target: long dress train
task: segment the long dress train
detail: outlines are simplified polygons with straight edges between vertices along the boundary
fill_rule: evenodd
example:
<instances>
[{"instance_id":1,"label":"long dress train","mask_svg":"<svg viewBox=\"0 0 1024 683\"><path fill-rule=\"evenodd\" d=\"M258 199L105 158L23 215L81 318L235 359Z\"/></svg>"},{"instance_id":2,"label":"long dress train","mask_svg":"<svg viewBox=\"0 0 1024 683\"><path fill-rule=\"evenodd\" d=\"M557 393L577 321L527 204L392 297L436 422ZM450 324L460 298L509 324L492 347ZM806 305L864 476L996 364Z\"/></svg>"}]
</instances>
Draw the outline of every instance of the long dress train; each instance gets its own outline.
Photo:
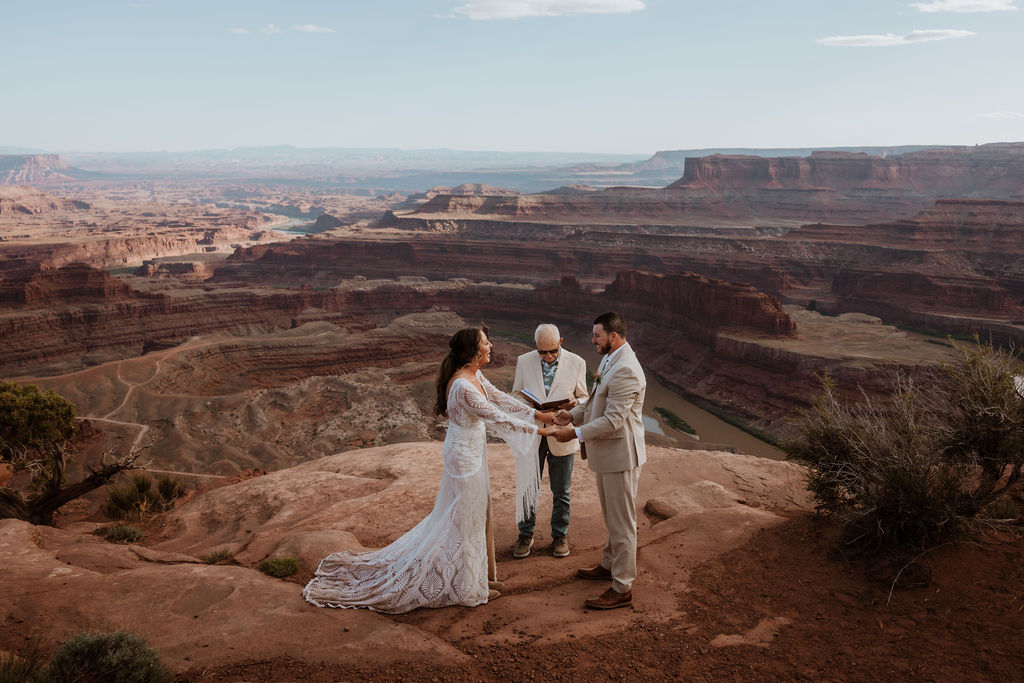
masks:
<instances>
[{"instance_id":1,"label":"long dress train","mask_svg":"<svg viewBox=\"0 0 1024 683\"><path fill-rule=\"evenodd\" d=\"M497 389L479 371L476 376L485 390L483 395L469 380L458 378L449 387L448 402L449 425L442 454L445 469L432 513L389 546L365 553L337 552L325 558L302 593L307 601L318 606L350 608L361 607L384 613L404 613L416 608L455 605L475 606L488 601L486 530L486 519L489 496L489 477L486 454L486 427L491 427L511 448L515 456L517 521L521 521L535 508L540 482L536 455L540 438L533 420L533 409Z\"/></svg>"}]
</instances>

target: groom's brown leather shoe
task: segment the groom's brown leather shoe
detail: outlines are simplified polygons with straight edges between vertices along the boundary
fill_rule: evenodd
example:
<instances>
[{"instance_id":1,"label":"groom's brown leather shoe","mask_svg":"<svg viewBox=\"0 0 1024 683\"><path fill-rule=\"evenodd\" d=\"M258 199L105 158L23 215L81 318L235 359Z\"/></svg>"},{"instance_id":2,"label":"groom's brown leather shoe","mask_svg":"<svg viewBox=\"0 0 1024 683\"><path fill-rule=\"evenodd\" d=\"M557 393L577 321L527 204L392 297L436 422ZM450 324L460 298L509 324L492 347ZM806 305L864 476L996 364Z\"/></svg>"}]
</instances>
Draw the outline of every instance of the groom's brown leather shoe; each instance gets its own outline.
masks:
<instances>
[{"instance_id":1,"label":"groom's brown leather shoe","mask_svg":"<svg viewBox=\"0 0 1024 683\"><path fill-rule=\"evenodd\" d=\"M600 597L587 599L585 605L591 608L605 610L625 607L631 605L632 598L631 591L620 593L614 590L614 588L609 588Z\"/></svg>"},{"instance_id":2,"label":"groom's brown leather shoe","mask_svg":"<svg viewBox=\"0 0 1024 683\"><path fill-rule=\"evenodd\" d=\"M491 588L488 592L488 601L492 601L500 597L502 594L498 591Z\"/></svg>"},{"instance_id":3,"label":"groom's brown leather shoe","mask_svg":"<svg viewBox=\"0 0 1024 683\"><path fill-rule=\"evenodd\" d=\"M607 580L612 578L611 571L601 565L591 568L579 568L576 574L578 578L590 580Z\"/></svg>"},{"instance_id":4,"label":"groom's brown leather shoe","mask_svg":"<svg viewBox=\"0 0 1024 683\"><path fill-rule=\"evenodd\" d=\"M501 581L488 581L488 586L489 590L501 591L503 584Z\"/></svg>"}]
</instances>

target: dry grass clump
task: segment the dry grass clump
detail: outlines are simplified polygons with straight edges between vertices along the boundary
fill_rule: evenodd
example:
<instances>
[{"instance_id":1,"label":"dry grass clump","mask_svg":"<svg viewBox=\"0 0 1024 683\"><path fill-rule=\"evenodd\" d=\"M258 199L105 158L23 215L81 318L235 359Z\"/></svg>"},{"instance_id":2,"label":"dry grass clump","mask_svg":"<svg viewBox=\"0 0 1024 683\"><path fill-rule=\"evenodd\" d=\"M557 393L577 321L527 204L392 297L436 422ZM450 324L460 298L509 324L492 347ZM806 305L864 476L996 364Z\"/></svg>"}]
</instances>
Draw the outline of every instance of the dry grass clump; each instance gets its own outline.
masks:
<instances>
[{"instance_id":1,"label":"dry grass clump","mask_svg":"<svg viewBox=\"0 0 1024 683\"><path fill-rule=\"evenodd\" d=\"M1016 381L1017 363L1009 354L978 342L972 345L953 344L961 358L920 383L898 376L887 403L869 401L846 406L838 399L833 381L823 380L823 393L796 424L798 435L785 445L790 456L809 464L809 486L819 509L838 519L851 543L864 549L926 548L963 535L980 526L980 518L998 518L989 506L1000 505L1003 513L1010 511L1005 503L997 503L1020 477L1024 458L1024 401Z\"/></svg>"},{"instance_id":2,"label":"dry grass clump","mask_svg":"<svg viewBox=\"0 0 1024 683\"><path fill-rule=\"evenodd\" d=\"M118 524L108 527L104 527L97 532L109 541L116 543L131 543L140 540L143 535L143 531L136 526L128 524Z\"/></svg>"},{"instance_id":3,"label":"dry grass clump","mask_svg":"<svg viewBox=\"0 0 1024 683\"><path fill-rule=\"evenodd\" d=\"M157 480L155 490L153 478L142 472L136 472L124 483L108 487L104 508L104 514L111 519L131 519L140 520L150 514L166 511L174 506L175 500L185 494L185 487L181 482L167 475L162 476Z\"/></svg>"},{"instance_id":4,"label":"dry grass clump","mask_svg":"<svg viewBox=\"0 0 1024 683\"><path fill-rule=\"evenodd\" d=\"M9 652L0 653L0 683L44 683L50 679L45 657L37 644L32 643L20 656Z\"/></svg>"},{"instance_id":5,"label":"dry grass clump","mask_svg":"<svg viewBox=\"0 0 1024 683\"><path fill-rule=\"evenodd\" d=\"M231 561L233 559L233 555L228 550L219 550L200 557L199 559L206 564L224 564Z\"/></svg>"}]
</instances>

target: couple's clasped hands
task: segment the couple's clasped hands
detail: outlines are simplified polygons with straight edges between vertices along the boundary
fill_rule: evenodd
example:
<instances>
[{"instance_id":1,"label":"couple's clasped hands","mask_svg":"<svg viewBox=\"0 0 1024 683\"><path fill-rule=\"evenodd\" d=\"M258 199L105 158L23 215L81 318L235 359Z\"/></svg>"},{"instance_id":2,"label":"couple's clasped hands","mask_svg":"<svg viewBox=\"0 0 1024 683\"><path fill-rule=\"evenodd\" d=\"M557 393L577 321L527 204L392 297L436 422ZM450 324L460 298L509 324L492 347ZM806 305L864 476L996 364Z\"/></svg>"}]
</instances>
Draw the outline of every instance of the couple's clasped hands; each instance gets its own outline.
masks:
<instances>
[{"instance_id":1,"label":"couple's clasped hands","mask_svg":"<svg viewBox=\"0 0 1024 683\"><path fill-rule=\"evenodd\" d=\"M571 416L569 412L565 410L560 410L556 411L539 411L536 416L538 420L545 422L545 426L539 429L540 436L552 436L561 442L566 442L576 438L575 430L570 426L572 422Z\"/></svg>"}]
</instances>

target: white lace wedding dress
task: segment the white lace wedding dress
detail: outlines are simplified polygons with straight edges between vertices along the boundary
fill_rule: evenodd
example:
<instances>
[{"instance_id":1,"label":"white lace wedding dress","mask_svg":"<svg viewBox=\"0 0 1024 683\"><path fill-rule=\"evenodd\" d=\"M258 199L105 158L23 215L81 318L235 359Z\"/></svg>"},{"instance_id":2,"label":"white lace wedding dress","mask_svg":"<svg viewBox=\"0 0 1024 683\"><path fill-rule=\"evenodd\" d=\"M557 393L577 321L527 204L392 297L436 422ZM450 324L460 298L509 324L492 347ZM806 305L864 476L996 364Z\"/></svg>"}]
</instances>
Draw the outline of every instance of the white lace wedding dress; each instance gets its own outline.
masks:
<instances>
[{"instance_id":1,"label":"white lace wedding dress","mask_svg":"<svg viewBox=\"0 0 1024 683\"><path fill-rule=\"evenodd\" d=\"M450 605L476 606L488 601L486 518L489 495L489 476L486 453L486 427L490 427L510 446L514 454L517 482L517 521L522 521L535 507L539 489L538 453L539 437L533 419L533 409L495 388L479 371L476 376L485 390L485 396L467 379L458 378L450 385L447 404L450 423L442 452L444 471L434 508L419 524L386 548L361 554L340 551L325 558L302 593L308 602L318 606L350 608L361 607L384 613L403 613L421 607L440 607Z\"/></svg>"}]
</instances>

